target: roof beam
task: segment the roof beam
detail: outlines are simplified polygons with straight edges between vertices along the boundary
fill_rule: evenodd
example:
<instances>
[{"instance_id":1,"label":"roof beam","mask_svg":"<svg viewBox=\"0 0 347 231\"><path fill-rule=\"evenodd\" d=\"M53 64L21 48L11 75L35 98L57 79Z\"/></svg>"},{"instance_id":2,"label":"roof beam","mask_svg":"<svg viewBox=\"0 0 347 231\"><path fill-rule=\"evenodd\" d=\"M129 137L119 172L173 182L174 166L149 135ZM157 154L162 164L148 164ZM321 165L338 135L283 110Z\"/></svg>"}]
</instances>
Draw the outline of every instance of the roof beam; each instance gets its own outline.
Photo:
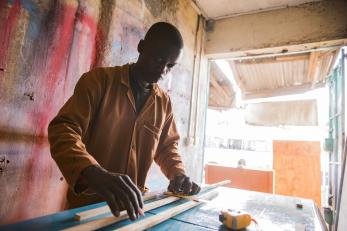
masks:
<instances>
[{"instance_id":1,"label":"roof beam","mask_svg":"<svg viewBox=\"0 0 347 231\"><path fill-rule=\"evenodd\" d=\"M224 88L220 86L221 85L217 82L216 77L212 76L211 77L210 81L213 88L215 88L215 91L212 93L216 93L219 95L217 96L215 95L211 98L214 98L216 102L216 104L225 106L228 104L230 104L231 107L232 101L233 96L228 95ZM212 92L211 90L210 95Z\"/></svg>"},{"instance_id":2,"label":"roof beam","mask_svg":"<svg viewBox=\"0 0 347 231\"><path fill-rule=\"evenodd\" d=\"M254 56L260 55L283 54L308 51L326 47L336 47L347 44L347 1L319 1L301 5L299 6L248 15L239 16L215 21L214 30L207 33L207 37L205 50L205 54L211 59Z\"/></svg>"},{"instance_id":3,"label":"roof beam","mask_svg":"<svg viewBox=\"0 0 347 231\"><path fill-rule=\"evenodd\" d=\"M310 54L308 67L307 70L307 79L309 82L313 82L317 67L318 55L319 55L318 52L311 52Z\"/></svg>"},{"instance_id":4,"label":"roof beam","mask_svg":"<svg viewBox=\"0 0 347 231\"><path fill-rule=\"evenodd\" d=\"M240 75L234 62L235 61L230 61L229 64L233 73L235 81L239 88L240 88L241 92L244 92L246 89L244 82L242 80Z\"/></svg>"}]
</instances>

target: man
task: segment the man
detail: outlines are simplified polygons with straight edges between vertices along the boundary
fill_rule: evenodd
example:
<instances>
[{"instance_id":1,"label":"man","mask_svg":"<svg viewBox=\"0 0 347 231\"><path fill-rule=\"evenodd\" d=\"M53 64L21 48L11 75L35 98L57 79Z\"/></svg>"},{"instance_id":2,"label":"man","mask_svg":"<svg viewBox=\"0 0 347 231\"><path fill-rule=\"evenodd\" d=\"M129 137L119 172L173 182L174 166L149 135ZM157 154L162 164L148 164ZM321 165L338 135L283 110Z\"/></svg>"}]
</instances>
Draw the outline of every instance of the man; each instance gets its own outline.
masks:
<instances>
[{"instance_id":1,"label":"man","mask_svg":"<svg viewBox=\"0 0 347 231\"><path fill-rule=\"evenodd\" d=\"M181 34L172 24L160 22L153 25L138 45L139 56L137 62L119 67L97 68L92 70L81 77L76 86L73 94L49 125L48 132L52 156L58 165L69 185L68 200L68 206L72 208L105 200L115 216L119 216L119 211L123 208L127 210L129 217L133 220L142 214L143 202L141 193L146 191L145 182L147 174L154 159L162 171L170 181L168 190L192 195L199 192L200 187L189 179L186 175L177 149L179 138L173 115L170 97L157 85L157 81L166 75L176 64L182 54L183 42Z\"/></svg>"}]
</instances>

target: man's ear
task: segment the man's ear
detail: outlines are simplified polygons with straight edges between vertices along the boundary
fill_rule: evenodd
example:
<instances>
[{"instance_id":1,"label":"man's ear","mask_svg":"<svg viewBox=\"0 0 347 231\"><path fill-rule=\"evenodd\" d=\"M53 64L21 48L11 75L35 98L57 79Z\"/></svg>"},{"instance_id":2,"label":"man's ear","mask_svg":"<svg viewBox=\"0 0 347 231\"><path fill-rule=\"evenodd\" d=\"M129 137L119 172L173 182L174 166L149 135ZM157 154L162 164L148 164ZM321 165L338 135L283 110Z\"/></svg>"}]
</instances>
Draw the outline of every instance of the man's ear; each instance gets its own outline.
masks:
<instances>
[{"instance_id":1,"label":"man's ear","mask_svg":"<svg viewBox=\"0 0 347 231\"><path fill-rule=\"evenodd\" d=\"M143 52L144 46L144 41L145 40L141 39L138 44L137 49L140 54Z\"/></svg>"}]
</instances>

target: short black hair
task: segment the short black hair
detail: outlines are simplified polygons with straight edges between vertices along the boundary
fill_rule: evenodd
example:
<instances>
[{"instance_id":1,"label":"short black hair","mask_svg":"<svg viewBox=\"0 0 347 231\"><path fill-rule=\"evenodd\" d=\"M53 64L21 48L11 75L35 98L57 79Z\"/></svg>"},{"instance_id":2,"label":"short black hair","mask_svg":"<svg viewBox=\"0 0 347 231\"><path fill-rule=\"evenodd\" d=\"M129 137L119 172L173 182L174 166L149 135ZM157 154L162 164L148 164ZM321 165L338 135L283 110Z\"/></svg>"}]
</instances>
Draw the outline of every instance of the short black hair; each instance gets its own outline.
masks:
<instances>
[{"instance_id":1,"label":"short black hair","mask_svg":"<svg viewBox=\"0 0 347 231\"><path fill-rule=\"evenodd\" d=\"M150 27L145 36L144 40L147 41L155 41L158 39L164 39L167 41L180 48L183 48L183 39L181 34L177 28L173 25L169 23L165 22L157 22Z\"/></svg>"}]
</instances>

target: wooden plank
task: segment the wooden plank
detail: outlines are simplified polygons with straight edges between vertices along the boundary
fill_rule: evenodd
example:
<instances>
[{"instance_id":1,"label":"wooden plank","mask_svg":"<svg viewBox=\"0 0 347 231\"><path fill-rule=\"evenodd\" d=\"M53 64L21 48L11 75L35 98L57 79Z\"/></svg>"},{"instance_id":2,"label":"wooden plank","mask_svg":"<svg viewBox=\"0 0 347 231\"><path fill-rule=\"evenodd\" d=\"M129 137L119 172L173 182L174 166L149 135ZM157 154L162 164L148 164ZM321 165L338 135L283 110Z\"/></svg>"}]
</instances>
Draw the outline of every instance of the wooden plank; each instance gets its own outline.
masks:
<instances>
[{"instance_id":1,"label":"wooden plank","mask_svg":"<svg viewBox=\"0 0 347 231\"><path fill-rule=\"evenodd\" d=\"M92 217L102 214L111 212L111 211L108 205L106 205L101 207L93 209L78 213L75 214L75 220L80 221L85 220ZM146 195L146 193L143 197L144 202L145 201L153 199L157 197L161 193L159 192L153 192Z\"/></svg>"},{"instance_id":2,"label":"wooden plank","mask_svg":"<svg viewBox=\"0 0 347 231\"><path fill-rule=\"evenodd\" d=\"M237 67L235 63L235 61L230 61L228 62L229 64L231 69L234 76L235 81L238 86L241 90L241 92L242 92L246 91L246 87L244 81L242 79L242 75L241 77L238 71Z\"/></svg>"},{"instance_id":3,"label":"wooden plank","mask_svg":"<svg viewBox=\"0 0 347 231\"><path fill-rule=\"evenodd\" d=\"M119 221L124 220L128 218L127 211L121 211L119 217L115 217L113 216L99 219L79 225L63 230L71 231L94 230L110 225ZM180 197L171 196L166 198L146 204L145 203L143 211L145 212L165 205L181 199ZM108 206L104 206L99 209L92 209L75 215L75 220L77 215L84 220L88 218L109 212L111 212ZM230 183L230 180L224 180L214 184L208 185L202 188L201 193L207 190L212 190L216 188ZM154 192L156 193L151 193L144 197L145 200L156 198L158 196L158 192ZM201 196L204 197L205 195ZM186 198L189 199L189 197ZM205 198L200 198L203 199Z\"/></svg>"},{"instance_id":4,"label":"wooden plank","mask_svg":"<svg viewBox=\"0 0 347 231\"><path fill-rule=\"evenodd\" d=\"M174 207L164 211L151 217L132 224L116 229L119 231L131 231L144 230L154 226L164 221L181 213L199 205L204 202L196 201L189 201L185 203ZM218 192L214 191L210 191L212 192L207 193L203 196L199 197L199 199L206 200L212 199L213 198L218 195Z\"/></svg>"},{"instance_id":5,"label":"wooden plank","mask_svg":"<svg viewBox=\"0 0 347 231\"><path fill-rule=\"evenodd\" d=\"M206 183L212 183L218 181L225 176L226 176L233 181L232 187L235 188L249 190L261 192L273 193L273 177L274 175L273 170L260 170L243 168L224 166L212 164L205 164L205 179ZM228 186L231 187L231 185Z\"/></svg>"},{"instance_id":6,"label":"wooden plank","mask_svg":"<svg viewBox=\"0 0 347 231\"><path fill-rule=\"evenodd\" d=\"M111 213L111 211L108 205L106 205L101 207L93 209L78 213L75 214L75 220L80 221L85 220L98 215L106 213ZM230 183L230 180L225 180L203 187L204 188L200 191L202 192L206 191L206 190L215 188L219 186L223 186ZM143 198L144 201L150 200L158 197L163 193L161 192L153 192L144 195ZM170 196L174 196L172 193ZM188 197L187 197L188 199L190 198Z\"/></svg>"},{"instance_id":7,"label":"wooden plank","mask_svg":"<svg viewBox=\"0 0 347 231\"><path fill-rule=\"evenodd\" d=\"M128 218L127 211L124 210L120 212L120 216L119 217L115 217L113 216L99 219L79 225L69 228L63 230L67 231L75 231L94 230L99 229L106 226L110 225L119 221L124 220ZM177 197L168 197L163 199L149 203L144 205L143 211L145 212L165 205L181 199Z\"/></svg>"},{"instance_id":8,"label":"wooden plank","mask_svg":"<svg viewBox=\"0 0 347 231\"><path fill-rule=\"evenodd\" d=\"M290 61L294 61L305 60L309 59L309 55L307 54L295 54L297 55L283 56L278 56L276 57L276 61L286 61L284 62Z\"/></svg>"},{"instance_id":9,"label":"wooden plank","mask_svg":"<svg viewBox=\"0 0 347 231\"><path fill-rule=\"evenodd\" d=\"M315 77L314 77L316 73L318 58L319 52L313 52L315 51L311 52L309 58L309 62L307 70L307 81L309 82L313 82L313 81Z\"/></svg>"},{"instance_id":10,"label":"wooden plank","mask_svg":"<svg viewBox=\"0 0 347 231\"><path fill-rule=\"evenodd\" d=\"M314 200L319 207L321 203L321 182L320 149L320 142L296 141L273 141L273 167L275 171L275 193L282 195L295 196Z\"/></svg>"},{"instance_id":11,"label":"wooden plank","mask_svg":"<svg viewBox=\"0 0 347 231\"><path fill-rule=\"evenodd\" d=\"M280 62L300 61L304 61L309 59L309 53L303 53L299 54L296 54L284 56L282 55L275 55L268 57L258 57L260 58L254 57L253 59L249 59L237 60L239 61L235 63L236 65L243 64L241 65L256 64L274 64Z\"/></svg>"},{"instance_id":12,"label":"wooden plank","mask_svg":"<svg viewBox=\"0 0 347 231\"><path fill-rule=\"evenodd\" d=\"M221 103L224 105L226 101L227 102L232 101L233 96L232 93L233 93L231 89L230 92L230 96L226 91L219 83L216 78L218 78L214 75L212 75L210 80L212 87L213 87L217 90L213 93L220 95L222 99L225 102ZM213 96L216 97L218 96Z\"/></svg>"}]
</instances>

